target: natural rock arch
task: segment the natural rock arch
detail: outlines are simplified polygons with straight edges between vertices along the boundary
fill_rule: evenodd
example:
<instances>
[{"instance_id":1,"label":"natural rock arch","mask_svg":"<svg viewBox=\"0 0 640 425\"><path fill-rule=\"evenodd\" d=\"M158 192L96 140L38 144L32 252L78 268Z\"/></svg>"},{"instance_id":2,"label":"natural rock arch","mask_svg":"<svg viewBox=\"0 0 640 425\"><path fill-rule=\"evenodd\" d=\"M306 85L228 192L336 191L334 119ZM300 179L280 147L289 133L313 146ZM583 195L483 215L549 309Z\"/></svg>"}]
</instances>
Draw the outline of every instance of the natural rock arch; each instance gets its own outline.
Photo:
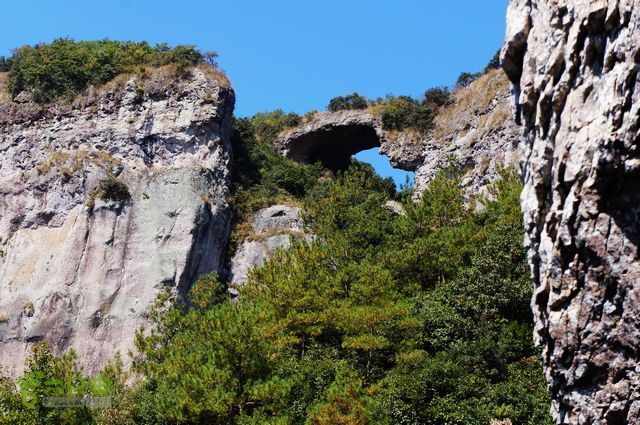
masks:
<instances>
[{"instance_id":1,"label":"natural rock arch","mask_svg":"<svg viewBox=\"0 0 640 425\"><path fill-rule=\"evenodd\" d=\"M346 168L352 156L362 151L380 146L380 152L388 157L393 167L413 172L421 162L422 154L422 144L408 143L403 139L406 135L396 138L391 138L383 129L379 118L365 111L354 110L352 111L328 112L320 113L313 119L307 123L289 131L277 139L275 143L278 150L285 156L299 162L306 163L312 163L319 161L328 168L336 170Z\"/></svg>"},{"instance_id":2,"label":"natural rock arch","mask_svg":"<svg viewBox=\"0 0 640 425\"><path fill-rule=\"evenodd\" d=\"M296 143L291 146L287 156L299 162L312 163L319 161L331 169L341 169L347 166L351 157L361 151L380 146L380 140L373 127L364 125L348 125L322 129L301 135L296 139Z\"/></svg>"}]
</instances>

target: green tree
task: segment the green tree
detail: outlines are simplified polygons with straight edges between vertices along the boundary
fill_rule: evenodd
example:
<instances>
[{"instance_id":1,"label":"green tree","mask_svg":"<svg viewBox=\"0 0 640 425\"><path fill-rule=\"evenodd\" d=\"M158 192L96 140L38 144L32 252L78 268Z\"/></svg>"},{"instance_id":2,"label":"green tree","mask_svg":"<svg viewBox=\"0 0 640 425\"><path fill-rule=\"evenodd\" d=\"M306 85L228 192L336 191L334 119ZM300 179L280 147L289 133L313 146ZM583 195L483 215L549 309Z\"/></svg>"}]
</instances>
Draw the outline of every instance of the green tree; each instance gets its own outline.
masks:
<instances>
[{"instance_id":1,"label":"green tree","mask_svg":"<svg viewBox=\"0 0 640 425\"><path fill-rule=\"evenodd\" d=\"M433 121L435 114L430 104L422 103L408 96L401 96L397 97L389 95L381 103L382 110L381 117L384 129L399 131L407 129L413 129L421 132L425 132L433 127Z\"/></svg>"},{"instance_id":2,"label":"green tree","mask_svg":"<svg viewBox=\"0 0 640 425\"><path fill-rule=\"evenodd\" d=\"M472 212L466 204L460 186L460 174L452 165L438 174L430 184L428 189L422 194L420 202L406 205L406 216L399 217L394 227L391 245L385 253L390 268L398 280L410 291L420 288L425 289L434 287L437 283L451 279L470 258L477 248L478 240L481 236Z\"/></svg>"},{"instance_id":3,"label":"green tree","mask_svg":"<svg viewBox=\"0 0 640 425\"><path fill-rule=\"evenodd\" d=\"M72 397L78 399L92 394L92 388L91 381L84 377L80 368L77 364L75 352L71 352L61 357L55 356L52 352L51 346L47 342L43 341L34 345L30 356L27 361L27 368L19 381L19 385L22 401L31 416L31 420L34 424L36 418L42 423L56 424L60 423L69 424L82 424L93 423L93 417L90 410L86 407L66 408L51 407L47 401L47 397Z\"/></svg>"},{"instance_id":4,"label":"green tree","mask_svg":"<svg viewBox=\"0 0 640 425\"><path fill-rule=\"evenodd\" d=\"M273 146L273 138L286 127L298 122L299 116L292 114L285 115L281 110L266 114L256 114L253 118L236 119L234 123L233 149L234 157L232 173L234 186L232 200L240 219L245 219L256 210L276 203L303 199L324 172L320 164L301 164L282 156Z\"/></svg>"},{"instance_id":5,"label":"green tree","mask_svg":"<svg viewBox=\"0 0 640 425\"><path fill-rule=\"evenodd\" d=\"M485 67L483 71L483 75L489 72L494 69L499 69L501 65L500 62L500 49L497 50L497 51Z\"/></svg>"},{"instance_id":6,"label":"green tree","mask_svg":"<svg viewBox=\"0 0 640 425\"><path fill-rule=\"evenodd\" d=\"M360 110L365 109L369 106L366 98L354 92L354 93L344 96L339 96L331 99L327 108L329 111L336 112L342 110Z\"/></svg>"},{"instance_id":7,"label":"green tree","mask_svg":"<svg viewBox=\"0 0 640 425\"><path fill-rule=\"evenodd\" d=\"M12 62L10 58L6 58L5 56L0 56L0 72L9 72L11 69Z\"/></svg>"},{"instance_id":8,"label":"green tree","mask_svg":"<svg viewBox=\"0 0 640 425\"><path fill-rule=\"evenodd\" d=\"M461 88L467 87L468 86L475 81L476 81L481 74L480 73L476 73L462 72L459 76L456 82L456 87Z\"/></svg>"},{"instance_id":9,"label":"green tree","mask_svg":"<svg viewBox=\"0 0 640 425\"><path fill-rule=\"evenodd\" d=\"M326 390L322 400L318 403L311 407L309 417L305 424L314 425L365 425L371 423L371 410L370 406L371 400L365 393L361 382L356 373L345 369L337 378Z\"/></svg>"},{"instance_id":10,"label":"green tree","mask_svg":"<svg viewBox=\"0 0 640 425\"><path fill-rule=\"evenodd\" d=\"M0 374L0 423L10 425L19 425L33 423L33 416L24 405L18 389L14 382L7 376L3 374Z\"/></svg>"},{"instance_id":11,"label":"green tree","mask_svg":"<svg viewBox=\"0 0 640 425\"><path fill-rule=\"evenodd\" d=\"M282 346L281 336L268 311L248 300L231 301L226 292L213 275L199 279L190 293L188 305L180 301L174 301L169 310L162 314L157 309L153 314L154 328L147 337L142 331L137 335L136 346L139 353L136 359L136 369L146 377L148 386L153 390L153 404L160 418L181 423L233 423L237 417L248 414L258 408L269 411L277 410L285 400L291 384L273 373L280 358ZM161 299L158 308L169 300Z\"/></svg>"},{"instance_id":12,"label":"green tree","mask_svg":"<svg viewBox=\"0 0 640 425\"><path fill-rule=\"evenodd\" d=\"M427 90L424 95L424 103L438 107L443 107L452 104L451 94L448 87L436 87Z\"/></svg>"}]
</instances>

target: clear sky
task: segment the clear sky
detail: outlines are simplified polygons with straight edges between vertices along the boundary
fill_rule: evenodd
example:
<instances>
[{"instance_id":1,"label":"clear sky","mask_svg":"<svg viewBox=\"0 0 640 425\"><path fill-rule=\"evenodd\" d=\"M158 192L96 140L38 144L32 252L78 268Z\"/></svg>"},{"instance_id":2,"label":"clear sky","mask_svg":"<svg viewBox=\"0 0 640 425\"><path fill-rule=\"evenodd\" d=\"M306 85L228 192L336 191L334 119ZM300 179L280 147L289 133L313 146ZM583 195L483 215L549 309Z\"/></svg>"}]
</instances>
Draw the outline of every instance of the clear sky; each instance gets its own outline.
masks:
<instances>
[{"instance_id":1,"label":"clear sky","mask_svg":"<svg viewBox=\"0 0 640 425\"><path fill-rule=\"evenodd\" d=\"M40 0L18 1L9 0L3 3L3 18L0 27L0 55L9 55L12 48L65 37L90 40L104 38L177 44L196 44L201 50L218 50L220 66L228 73L237 94L236 115L243 116L279 108L300 113L313 109L323 110L332 97L355 91L372 98L390 93L419 96L429 87L451 85L462 71L474 72L482 69L500 46L504 35L507 0L178 0ZM404 183L404 173L386 168L384 159L372 153L363 153L357 157L373 162L382 175L392 175L397 182Z\"/></svg>"}]
</instances>

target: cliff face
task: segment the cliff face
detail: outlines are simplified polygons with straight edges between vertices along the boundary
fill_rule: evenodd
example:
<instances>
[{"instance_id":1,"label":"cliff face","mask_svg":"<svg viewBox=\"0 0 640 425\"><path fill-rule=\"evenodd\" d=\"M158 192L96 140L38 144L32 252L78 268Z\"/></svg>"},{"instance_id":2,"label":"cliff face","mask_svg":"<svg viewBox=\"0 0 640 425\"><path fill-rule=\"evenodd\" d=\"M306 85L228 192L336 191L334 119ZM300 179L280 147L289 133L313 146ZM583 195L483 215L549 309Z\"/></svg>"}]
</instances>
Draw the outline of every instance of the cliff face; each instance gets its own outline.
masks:
<instances>
[{"instance_id":1,"label":"cliff face","mask_svg":"<svg viewBox=\"0 0 640 425\"><path fill-rule=\"evenodd\" d=\"M640 89L637 84L640 41L640 2L635 0L588 1L584 0L512 0L509 8L507 36L503 51L504 67L513 83L517 117L523 124L525 150L522 162L524 185L522 200L531 268L535 286L532 303L537 325L536 339L542 344L546 375L553 395L553 414L557 423L578 424L619 424L640 422L640 330L640 300L638 255L640 200L640 155L638 148L640 121Z\"/></svg>"},{"instance_id":2,"label":"cliff face","mask_svg":"<svg viewBox=\"0 0 640 425\"><path fill-rule=\"evenodd\" d=\"M185 79L175 79L160 68L144 79L124 76L98 90L89 90L72 103L42 107L29 103L0 103L0 307L0 363L15 375L23 365L30 343L43 339L50 340L59 352L73 347L88 372L95 372L118 351L126 355L136 330L145 323L149 308L164 287L183 294L198 274L218 269L228 236L231 216L227 201L233 92L209 70L198 67ZM102 200L95 194L101 180L114 177L126 184L132 197L125 201Z\"/></svg>"}]
</instances>

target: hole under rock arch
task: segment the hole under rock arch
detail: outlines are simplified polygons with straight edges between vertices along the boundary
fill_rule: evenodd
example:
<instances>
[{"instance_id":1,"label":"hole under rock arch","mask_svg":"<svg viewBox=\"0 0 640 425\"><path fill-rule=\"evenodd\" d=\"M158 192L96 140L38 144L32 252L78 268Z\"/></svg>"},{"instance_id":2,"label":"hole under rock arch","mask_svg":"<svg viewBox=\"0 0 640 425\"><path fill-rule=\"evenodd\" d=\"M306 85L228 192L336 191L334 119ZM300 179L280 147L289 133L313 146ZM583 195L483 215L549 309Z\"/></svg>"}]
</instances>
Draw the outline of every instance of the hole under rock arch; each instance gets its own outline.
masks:
<instances>
[{"instance_id":1,"label":"hole under rock arch","mask_svg":"<svg viewBox=\"0 0 640 425\"><path fill-rule=\"evenodd\" d=\"M298 136L294 142L289 145L289 157L299 162L312 163L319 161L328 168L335 170L346 169L352 157L364 162L370 163L382 177L391 177L398 188L406 185L408 180L409 185L413 185L414 172L406 171L393 167L387 157L379 153L381 142L378 134L373 126L365 124L348 124L350 125L323 127Z\"/></svg>"},{"instance_id":2,"label":"hole under rock arch","mask_svg":"<svg viewBox=\"0 0 640 425\"><path fill-rule=\"evenodd\" d=\"M380 154L378 148L371 148L357 153L354 157L360 161L368 163L372 165L378 174L385 178L390 176L393 180L398 190L407 186L413 187L415 174L413 171L406 171L392 166L389 158L382 154Z\"/></svg>"},{"instance_id":3,"label":"hole under rock arch","mask_svg":"<svg viewBox=\"0 0 640 425\"><path fill-rule=\"evenodd\" d=\"M314 131L299 137L295 144L291 146L288 156L296 161L308 163L319 161L329 168L335 170L343 169L347 167L352 156L360 152L373 148L380 147L380 140L374 128L364 125L349 125Z\"/></svg>"},{"instance_id":4,"label":"hole under rock arch","mask_svg":"<svg viewBox=\"0 0 640 425\"><path fill-rule=\"evenodd\" d=\"M382 177L391 177L398 188L408 184L413 185L414 172L406 171L393 167L388 158L378 152L381 144L379 136L374 127L369 124L352 124L347 125L323 127L298 136L289 146L288 157L297 161L307 163L312 163L319 161L328 168L335 170L346 169L352 157L364 162L370 163Z\"/></svg>"}]
</instances>

